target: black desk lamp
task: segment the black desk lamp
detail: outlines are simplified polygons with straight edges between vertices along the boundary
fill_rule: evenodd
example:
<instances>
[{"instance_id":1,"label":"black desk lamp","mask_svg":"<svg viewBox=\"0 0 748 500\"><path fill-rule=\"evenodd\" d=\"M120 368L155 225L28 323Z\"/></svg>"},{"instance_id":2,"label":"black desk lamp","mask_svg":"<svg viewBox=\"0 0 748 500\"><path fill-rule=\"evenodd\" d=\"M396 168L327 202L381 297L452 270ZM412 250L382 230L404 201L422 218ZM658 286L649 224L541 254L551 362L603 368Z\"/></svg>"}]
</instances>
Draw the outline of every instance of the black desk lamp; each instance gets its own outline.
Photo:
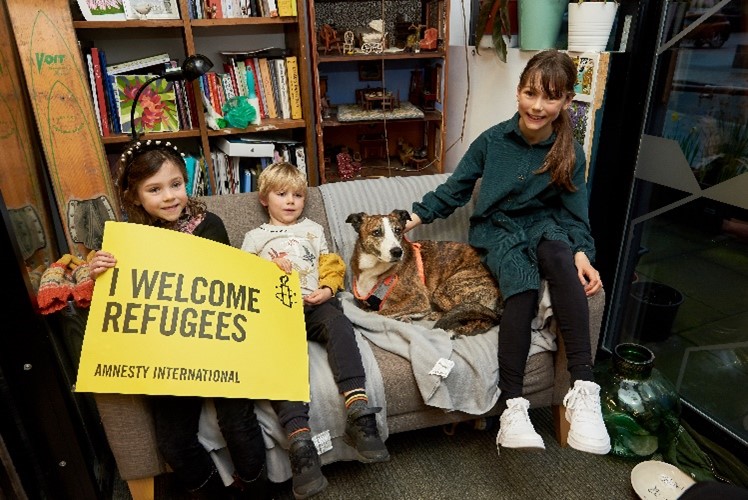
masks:
<instances>
[{"instance_id":1,"label":"black desk lamp","mask_svg":"<svg viewBox=\"0 0 748 500\"><path fill-rule=\"evenodd\" d=\"M153 82L162 78L170 82L183 80L192 81L206 73L213 67L213 63L206 56L199 54L188 56L180 68L168 68L163 75L158 75L150 78L141 85L135 95L131 111L131 135L133 140L138 140L138 133L135 127L135 111L141 95L144 90Z\"/></svg>"}]
</instances>

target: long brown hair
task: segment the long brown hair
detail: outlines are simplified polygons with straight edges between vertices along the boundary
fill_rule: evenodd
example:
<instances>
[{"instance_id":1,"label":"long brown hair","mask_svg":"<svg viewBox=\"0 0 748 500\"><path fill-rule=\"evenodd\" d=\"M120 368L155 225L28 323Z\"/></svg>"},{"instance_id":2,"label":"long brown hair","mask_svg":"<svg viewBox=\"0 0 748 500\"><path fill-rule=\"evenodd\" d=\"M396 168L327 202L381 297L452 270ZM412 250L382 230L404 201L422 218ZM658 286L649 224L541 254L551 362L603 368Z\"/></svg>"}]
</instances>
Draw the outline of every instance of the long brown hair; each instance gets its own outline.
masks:
<instances>
[{"instance_id":1,"label":"long brown hair","mask_svg":"<svg viewBox=\"0 0 748 500\"><path fill-rule=\"evenodd\" d=\"M178 166L186 184L188 180L188 175L185 162L175 146L159 141L138 141L128 145L120 160L120 169L117 187L123 209L127 215L128 221L148 225L162 225L160 220L153 217L144 210L142 206L137 204L138 199L137 190L141 183L158 172L165 162L169 161ZM189 196L185 212L193 216L199 215L205 212L206 208L205 204Z\"/></svg>"},{"instance_id":2,"label":"long brown hair","mask_svg":"<svg viewBox=\"0 0 748 500\"><path fill-rule=\"evenodd\" d=\"M558 99L564 99L573 97L577 74L576 66L568 55L555 49L540 52L531 58L520 76L519 89L532 84L538 85L547 96ZM547 154L541 167L534 173L538 174L549 171L551 176L551 182L571 192L578 190L572 181L576 158L571 120L566 108L562 110L552 124L556 139L550 150Z\"/></svg>"}]
</instances>

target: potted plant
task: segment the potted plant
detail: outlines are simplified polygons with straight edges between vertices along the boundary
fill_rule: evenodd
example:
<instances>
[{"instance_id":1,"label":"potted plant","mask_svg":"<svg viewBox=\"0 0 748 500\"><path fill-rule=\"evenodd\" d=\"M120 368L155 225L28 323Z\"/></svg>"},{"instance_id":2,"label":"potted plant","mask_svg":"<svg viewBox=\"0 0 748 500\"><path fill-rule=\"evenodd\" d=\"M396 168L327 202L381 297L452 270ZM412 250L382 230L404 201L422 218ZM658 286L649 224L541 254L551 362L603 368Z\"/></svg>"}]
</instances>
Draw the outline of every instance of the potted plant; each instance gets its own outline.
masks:
<instances>
[{"instance_id":1,"label":"potted plant","mask_svg":"<svg viewBox=\"0 0 748 500\"><path fill-rule=\"evenodd\" d=\"M479 53L479 39L489 31L492 37L492 46L501 60L506 62L507 45L505 37L510 37L513 30L519 29L519 48L525 50L541 50L555 47L564 14L569 0L515 0L482 0L476 22L476 52ZM511 15L516 2L518 20L513 23Z\"/></svg>"},{"instance_id":2,"label":"potted plant","mask_svg":"<svg viewBox=\"0 0 748 500\"><path fill-rule=\"evenodd\" d=\"M479 11L476 21L475 36L476 53L480 54L480 41L484 34L488 34L489 28L492 39L492 45L501 62L506 62L507 52L507 44L504 35L510 35L512 29L509 14L509 0L481 0Z\"/></svg>"},{"instance_id":3,"label":"potted plant","mask_svg":"<svg viewBox=\"0 0 748 500\"><path fill-rule=\"evenodd\" d=\"M618 0L574 0L569 4L568 23L568 50L576 52L597 51L605 51L618 7Z\"/></svg>"}]
</instances>

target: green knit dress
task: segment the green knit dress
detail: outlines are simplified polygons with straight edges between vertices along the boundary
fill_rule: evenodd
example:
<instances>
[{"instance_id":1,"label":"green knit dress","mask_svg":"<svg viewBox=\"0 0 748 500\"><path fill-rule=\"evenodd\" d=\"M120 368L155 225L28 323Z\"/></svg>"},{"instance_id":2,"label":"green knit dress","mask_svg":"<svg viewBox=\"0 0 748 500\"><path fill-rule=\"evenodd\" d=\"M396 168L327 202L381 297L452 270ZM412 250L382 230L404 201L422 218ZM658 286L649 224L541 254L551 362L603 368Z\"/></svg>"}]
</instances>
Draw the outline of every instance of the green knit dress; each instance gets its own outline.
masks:
<instances>
[{"instance_id":1,"label":"green knit dress","mask_svg":"<svg viewBox=\"0 0 748 500\"><path fill-rule=\"evenodd\" d=\"M470 220L468 242L483 254L484 261L498 281L504 298L528 290L539 289L540 279L537 261L537 246L544 239L563 241L569 245L573 253L583 251L592 262L594 258L594 241L590 233L585 172L585 156L582 147L575 142L576 162L572 181L578 190L569 192L550 183L550 173L536 174L556 138L555 134L545 141L532 145L528 144L519 130L519 115L515 114L511 119L489 128L473 142L448 180L413 205L413 210L425 224L437 218L445 218L471 199L477 180L481 180L476 196L475 208Z\"/></svg>"}]
</instances>

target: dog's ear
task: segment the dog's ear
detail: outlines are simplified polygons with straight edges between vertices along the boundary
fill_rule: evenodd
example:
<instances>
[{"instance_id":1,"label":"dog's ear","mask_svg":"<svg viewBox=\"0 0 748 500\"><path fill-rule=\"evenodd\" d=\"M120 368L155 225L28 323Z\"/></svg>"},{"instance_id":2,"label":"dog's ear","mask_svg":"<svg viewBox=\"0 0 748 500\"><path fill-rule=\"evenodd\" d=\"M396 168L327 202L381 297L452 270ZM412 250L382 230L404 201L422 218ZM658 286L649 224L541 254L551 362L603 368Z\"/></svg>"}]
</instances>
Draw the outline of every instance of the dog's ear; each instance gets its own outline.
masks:
<instances>
[{"instance_id":1,"label":"dog's ear","mask_svg":"<svg viewBox=\"0 0 748 500\"><path fill-rule=\"evenodd\" d=\"M393 210L392 215L393 213L404 226L407 222L411 220L410 214L408 211L404 210Z\"/></svg>"},{"instance_id":2,"label":"dog's ear","mask_svg":"<svg viewBox=\"0 0 748 500\"><path fill-rule=\"evenodd\" d=\"M354 213L347 216L346 222L351 224L356 232L358 233L362 224L365 213L361 212L359 213Z\"/></svg>"}]
</instances>

